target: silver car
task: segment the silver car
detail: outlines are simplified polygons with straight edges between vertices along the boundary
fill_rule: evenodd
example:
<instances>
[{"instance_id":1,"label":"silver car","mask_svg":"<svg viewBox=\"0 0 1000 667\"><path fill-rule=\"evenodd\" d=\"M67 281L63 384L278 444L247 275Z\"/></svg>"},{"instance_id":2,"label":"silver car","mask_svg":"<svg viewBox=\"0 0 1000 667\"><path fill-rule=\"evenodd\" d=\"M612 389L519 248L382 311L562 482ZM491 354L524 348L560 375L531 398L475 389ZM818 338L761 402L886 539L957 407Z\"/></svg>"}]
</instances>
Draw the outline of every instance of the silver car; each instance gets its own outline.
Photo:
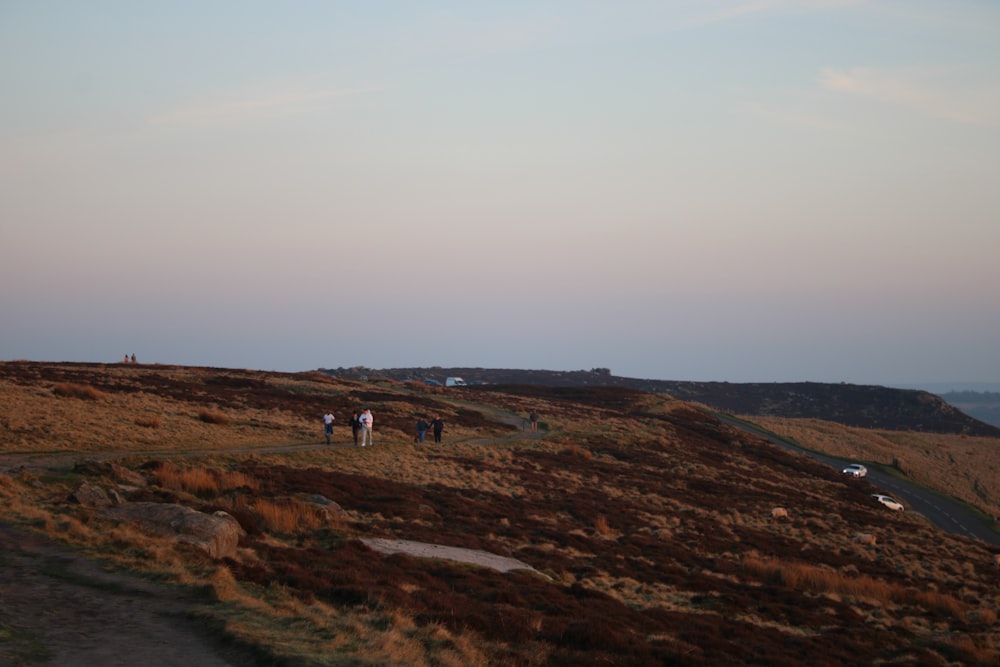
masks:
<instances>
[{"instance_id":1,"label":"silver car","mask_svg":"<svg viewBox=\"0 0 1000 667\"><path fill-rule=\"evenodd\" d=\"M903 511L904 509L903 505L891 497L886 495L878 494L872 494L872 498L890 509L897 511Z\"/></svg>"},{"instance_id":2,"label":"silver car","mask_svg":"<svg viewBox=\"0 0 1000 667\"><path fill-rule=\"evenodd\" d=\"M850 464L841 471L845 474L849 474L855 477L865 477L867 474L867 469L864 465L858 464Z\"/></svg>"}]
</instances>

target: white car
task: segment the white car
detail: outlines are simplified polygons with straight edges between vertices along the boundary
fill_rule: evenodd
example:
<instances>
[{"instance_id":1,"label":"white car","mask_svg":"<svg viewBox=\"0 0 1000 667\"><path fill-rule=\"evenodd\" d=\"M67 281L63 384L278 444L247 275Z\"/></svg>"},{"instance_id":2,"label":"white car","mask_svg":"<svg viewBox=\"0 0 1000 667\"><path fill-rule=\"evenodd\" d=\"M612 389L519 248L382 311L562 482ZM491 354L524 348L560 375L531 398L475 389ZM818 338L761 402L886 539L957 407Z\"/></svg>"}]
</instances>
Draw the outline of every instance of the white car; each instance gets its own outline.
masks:
<instances>
[{"instance_id":1,"label":"white car","mask_svg":"<svg viewBox=\"0 0 1000 667\"><path fill-rule=\"evenodd\" d=\"M890 509L897 511L903 511L904 509L903 505L891 497L880 494L872 494L872 498Z\"/></svg>"},{"instance_id":2,"label":"white car","mask_svg":"<svg viewBox=\"0 0 1000 667\"><path fill-rule=\"evenodd\" d=\"M866 467L860 464L850 464L841 471L845 474L849 474L855 477L864 477L867 475L867 471Z\"/></svg>"}]
</instances>

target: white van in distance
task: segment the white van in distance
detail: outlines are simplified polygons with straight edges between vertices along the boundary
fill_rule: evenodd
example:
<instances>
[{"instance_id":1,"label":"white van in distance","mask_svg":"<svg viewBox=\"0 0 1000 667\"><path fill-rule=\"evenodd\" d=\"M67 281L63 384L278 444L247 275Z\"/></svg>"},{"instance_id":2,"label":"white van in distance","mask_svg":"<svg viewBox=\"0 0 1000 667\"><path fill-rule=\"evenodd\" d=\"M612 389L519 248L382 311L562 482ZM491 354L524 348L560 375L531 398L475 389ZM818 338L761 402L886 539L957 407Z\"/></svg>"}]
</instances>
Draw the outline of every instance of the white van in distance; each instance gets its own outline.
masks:
<instances>
[{"instance_id":1,"label":"white van in distance","mask_svg":"<svg viewBox=\"0 0 1000 667\"><path fill-rule=\"evenodd\" d=\"M445 384L446 387L463 386L467 386L464 380L460 377L447 377Z\"/></svg>"}]
</instances>

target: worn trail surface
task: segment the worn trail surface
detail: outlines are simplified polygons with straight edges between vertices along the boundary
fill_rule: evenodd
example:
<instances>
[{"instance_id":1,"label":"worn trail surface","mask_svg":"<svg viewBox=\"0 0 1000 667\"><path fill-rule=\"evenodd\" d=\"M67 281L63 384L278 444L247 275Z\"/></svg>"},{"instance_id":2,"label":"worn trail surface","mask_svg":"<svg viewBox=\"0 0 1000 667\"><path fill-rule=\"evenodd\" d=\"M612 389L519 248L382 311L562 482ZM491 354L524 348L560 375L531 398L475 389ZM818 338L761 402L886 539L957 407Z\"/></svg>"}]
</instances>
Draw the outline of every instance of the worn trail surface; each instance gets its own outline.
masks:
<instances>
[{"instance_id":1,"label":"worn trail surface","mask_svg":"<svg viewBox=\"0 0 1000 667\"><path fill-rule=\"evenodd\" d=\"M195 665L213 667L255 665L257 660L248 649L223 645L220 639L205 632L189 614L199 603L191 594L178 588L156 585L132 575L106 571L101 565L41 536L25 532L0 521L0 667L39 665L78 667L82 665L120 666L145 665L188 667Z\"/></svg>"}]
</instances>

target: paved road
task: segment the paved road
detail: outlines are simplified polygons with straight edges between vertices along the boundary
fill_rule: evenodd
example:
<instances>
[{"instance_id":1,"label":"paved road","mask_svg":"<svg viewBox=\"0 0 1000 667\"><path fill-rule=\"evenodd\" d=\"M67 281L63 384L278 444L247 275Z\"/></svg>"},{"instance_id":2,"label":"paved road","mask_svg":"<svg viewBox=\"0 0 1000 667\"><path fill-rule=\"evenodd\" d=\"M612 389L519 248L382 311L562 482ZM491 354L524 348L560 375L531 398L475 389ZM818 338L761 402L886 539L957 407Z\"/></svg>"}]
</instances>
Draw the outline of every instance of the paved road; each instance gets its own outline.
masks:
<instances>
[{"instance_id":1,"label":"paved road","mask_svg":"<svg viewBox=\"0 0 1000 667\"><path fill-rule=\"evenodd\" d=\"M963 504L935 493L913 483L870 468L866 479L875 486L902 501L908 506L908 510L917 512L942 529L949 533L971 537L993 544L1000 545L1000 534L990 528L982 518L972 512ZM762 437L783 448L810 456L839 470L852 462L803 449L788 441L722 415L716 414L719 419L732 426Z\"/></svg>"}]
</instances>

